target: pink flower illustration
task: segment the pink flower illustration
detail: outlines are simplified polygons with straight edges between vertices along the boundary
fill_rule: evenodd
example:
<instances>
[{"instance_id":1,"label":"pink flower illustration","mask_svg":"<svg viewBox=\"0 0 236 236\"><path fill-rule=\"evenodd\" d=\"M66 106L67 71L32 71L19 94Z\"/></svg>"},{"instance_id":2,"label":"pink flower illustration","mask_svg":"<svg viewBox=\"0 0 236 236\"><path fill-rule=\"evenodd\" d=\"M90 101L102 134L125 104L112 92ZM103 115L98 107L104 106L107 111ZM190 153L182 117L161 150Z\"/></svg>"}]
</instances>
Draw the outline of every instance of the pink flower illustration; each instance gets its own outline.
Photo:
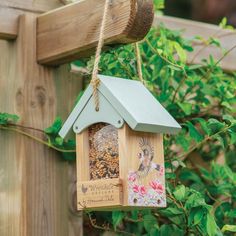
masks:
<instances>
[{"instance_id":1,"label":"pink flower illustration","mask_svg":"<svg viewBox=\"0 0 236 236\"><path fill-rule=\"evenodd\" d=\"M162 176L164 175L164 168L165 167L161 166L159 171L159 175Z\"/></svg>"},{"instance_id":2,"label":"pink flower illustration","mask_svg":"<svg viewBox=\"0 0 236 236\"><path fill-rule=\"evenodd\" d=\"M135 172L131 172L129 175L128 180L132 182L134 182L137 178L136 173Z\"/></svg>"},{"instance_id":3,"label":"pink flower illustration","mask_svg":"<svg viewBox=\"0 0 236 236\"><path fill-rule=\"evenodd\" d=\"M140 186L139 191L141 195L145 195L147 192L146 188L144 187L146 186Z\"/></svg>"},{"instance_id":4,"label":"pink flower illustration","mask_svg":"<svg viewBox=\"0 0 236 236\"><path fill-rule=\"evenodd\" d=\"M133 187L133 191L136 193L140 192L139 191L139 187L136 183Z\"/></svg>"},{"instance_id":5,"label":"pink flower illustration","mask_svg":"<svg viewBox=\"0 0 236 236\"><path fill-rule=\"evenodd\" d=\"M156 181L152 181L151 180L150 185L157 193L162 194L164 192L164 188L162 184Z\"/></svg>"}]
</instances>

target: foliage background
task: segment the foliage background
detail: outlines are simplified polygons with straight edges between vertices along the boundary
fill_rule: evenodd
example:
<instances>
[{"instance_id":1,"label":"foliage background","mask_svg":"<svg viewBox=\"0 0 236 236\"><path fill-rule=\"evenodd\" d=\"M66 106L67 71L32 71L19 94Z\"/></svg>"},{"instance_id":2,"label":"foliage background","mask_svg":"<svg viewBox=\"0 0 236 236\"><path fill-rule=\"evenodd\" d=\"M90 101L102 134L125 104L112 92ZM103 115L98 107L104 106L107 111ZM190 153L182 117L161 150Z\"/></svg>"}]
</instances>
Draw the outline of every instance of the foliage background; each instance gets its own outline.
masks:
<instances>
[{"instance_id":1,"label":"foliage background","mask_svg":"<svg viewBox=\"0 0 236 236\"><path fill-rule=\"evenodd\" d=\"M176 136L165 136L165 161L166 170L168 207L166 209L124 212L116 211L111 213L103 212L87 214L88 220L86 227L89 233L95 227L98 231L94 235L99 235L103 230L113 232L117 235L144 235L148 236L169 235L233 235L236 230L235 220L236 216L235 202L236 196L236 162L235 158L236 154L236 76L234 72L227 73L220 68L220 63L228 53L222 47L222 58L216 62L212 56L205 59L198 65L191 65L187 63L187 51L193 51L194 42L202 43L203 47L210 45L221 48L219 40L215 37L204 39L198 36L192 41L184 39L180 32L167 29L163 24L157 28L152 29L144 41L139 44L141 52L142 68L145 84L152 93L181 124L183 128L181 133ZM112 49L103 54L100 66L100 73L129 79L138 80L137 64L134 44ZM87 61L74 62L76 65L87 69L88 75L91 73L94 57ZM163 1L155 0L156 10L162 9L164 5ZM226 18L221 21L221 28L228 28Z\"/></svg>"},{"instance_id":2,"label":"foliage background","mask_svg":"<svg viewBox=\"0 0 236 236\"><path fill-rule=\"evenodd\" d=\"M151 91L154 97L176 118L183 128L181 132L175 136L164 135L165 151L166 184L168 208L162 209L124 212L120 211L108 212L85 212L85 222L84 235L100 235L110 233L107 235L128 235L161 236L172 235L176 236L193 235L213 236L218 235L235 235L236 229L236 172L236 76L235 72L226 72L221 69L220 63L236 46L226 52L215 35L206 40L197 36L191 41L183 38L180 32L167 29L164 25L159 25L156 29L153 28L147 36L139 45L141 51L142 69L146 87ZM75 157L75 140L63 140L57 135L63 123L61 118L57 118L52 126L43 131L46 139L42 140L24 131L27 127L23 127L17 124L18 117L10 114L0 113L0 129L16 132L29 137L62 153L62 157L67 161L73 161ZM137 59L134 45L127 45L111 49L103 54L100 65L100 73L134 80L138 80ZM222 49L222 57L216 62L213 57L205 58L200 65L192 65L187 63L187 52L194 50L193 45L196 41L206 49L209 44ZM88 85L93 65L94 57L86 61L78 61L74 63L81 68L85 79L84 88ZM157 13L164 8L164 0L154 0ZM223 19L220 25L223 28L232 28L227 25L227 20Z\"/></svg>"}]
</instances>

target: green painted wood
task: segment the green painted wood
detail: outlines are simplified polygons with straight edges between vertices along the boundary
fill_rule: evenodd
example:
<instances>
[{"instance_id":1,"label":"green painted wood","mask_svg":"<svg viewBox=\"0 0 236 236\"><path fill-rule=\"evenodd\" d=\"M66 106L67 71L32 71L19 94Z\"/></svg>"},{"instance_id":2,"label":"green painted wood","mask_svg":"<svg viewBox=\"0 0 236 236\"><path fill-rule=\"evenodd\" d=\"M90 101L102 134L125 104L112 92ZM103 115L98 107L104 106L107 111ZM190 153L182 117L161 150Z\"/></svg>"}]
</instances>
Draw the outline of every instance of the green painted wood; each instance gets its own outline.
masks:
<instances>
[{"instance_id":1,"label":"green painted wood","mask_svg":"<svg viewBox=\"0 0 236 236\"><path fill-rule=\"evenodd\" d=\"M108 76L98 75L101 81L100 83L99 92L110 102L105 104L101 101L104 111L104 116L110 115L105 111L111 108L105 107L108 106L114 107L116 111L133 130L137 131L157 133L164 133L175 134L182 128L177 122L159 102L155 98L141 82ZM80 122L86 124L86 128L89 124L83 120L88 118L94 114L83 109L85 108L92 94L92 88L90 84L81 99L72 112L62 128L60 132L60 136L65 137L82 112L86 112ZM92 119L93 124L96 119ZM97 122L102 122L98 118ZM82 127L80 127L81 132Z\"/></svg>"},{"instance_id":2,"label":"green painted wood","mask_svg":"<svg viewBox=\"0 0 236 236\"><path fill-rule=\"evenodd\" d=\"M101 122L110 124L117 128L121 128L123 126L124 122L123 118L122 118L116 110L103 95L99 92L99 111L96 111L95 108L94 102L94 98L91 96L88 102L78 117L75 123L74 124L73 129L75 133L79 133L83 131L86 128L92 125L93 124L99 123Z\"/></svg>"}]
</instances>

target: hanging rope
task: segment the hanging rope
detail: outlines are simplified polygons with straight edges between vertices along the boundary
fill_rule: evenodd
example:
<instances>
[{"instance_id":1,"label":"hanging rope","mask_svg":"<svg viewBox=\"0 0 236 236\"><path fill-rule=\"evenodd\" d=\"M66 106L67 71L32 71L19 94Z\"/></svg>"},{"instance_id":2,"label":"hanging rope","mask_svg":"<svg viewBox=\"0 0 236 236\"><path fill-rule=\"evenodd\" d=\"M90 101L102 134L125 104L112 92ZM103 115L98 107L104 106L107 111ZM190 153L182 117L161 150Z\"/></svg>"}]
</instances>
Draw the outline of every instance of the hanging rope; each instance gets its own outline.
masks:
<instances>
[{"instance_id":1,"label":"hanging rope","mask_svg":"<svg viewBox=\"0 0 236 236\"><path fill-rule=\"evenodd\" d=\"M139 42L135 43L135 50L137 62L137 68L139 80L145 85L145 82L143 78L142 67L142 61L140 52L139 43L137 43Z\"/></svg>"},{"instance_id":2,"label":"hanging rope","mask_svg":"<svg viewBox=\"0 0 236 236\"><path fill-rule=\"evenodd\" d=\"M93 87L93 95L95 103L95 110L98 111L99 111L99 99L98 88L100 84L100 81L97 75L98 75L100 58L101 58L101 54L102 48L104 44L104 34L106 23L107 18L108 14L108 11L110 0L106 0L104 10L102 21L101 25L100 32L97 49L96 50L95 60L92 75L91 84Z\"/></svg>"}]
</instances>

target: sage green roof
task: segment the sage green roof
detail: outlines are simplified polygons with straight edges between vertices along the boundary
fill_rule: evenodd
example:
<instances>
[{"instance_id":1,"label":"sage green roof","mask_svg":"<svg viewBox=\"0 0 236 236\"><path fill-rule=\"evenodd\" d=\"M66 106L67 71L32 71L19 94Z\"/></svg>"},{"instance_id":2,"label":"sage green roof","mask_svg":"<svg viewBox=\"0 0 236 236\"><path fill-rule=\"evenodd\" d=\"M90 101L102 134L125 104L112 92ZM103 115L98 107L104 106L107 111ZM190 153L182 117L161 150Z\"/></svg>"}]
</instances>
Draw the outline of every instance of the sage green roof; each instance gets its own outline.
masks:
<instances>
[{"instance_id":1,"label":"sage green roof","mask_svg":"<svg viewBox=\"0 0 236 236\"><path fill-rule=\"evenodd\" d=\"M100 81L99 92L99 96L104 96L107 101L106 105L100 104L100 106L103 106L102 112L104 117L108 117L110 115L106 113L106 106L112 106L116 111L133 130L138 131L157 133L164 133L175 134L182 128L173 117L168 112L156 99L141 82L108 76L98 75ZM63 137L65 137L78 118L79 121L79 116L86 111L85 107L92 98L92 88L90 84L81 98L75 107L59 133ZM94 115L93 122L100 123L101 121L101 114L96 122L96 111L87 114L83 114L83 118ZM87 123L87 126L92 124Z\"/></svg>"}]
</instances>

